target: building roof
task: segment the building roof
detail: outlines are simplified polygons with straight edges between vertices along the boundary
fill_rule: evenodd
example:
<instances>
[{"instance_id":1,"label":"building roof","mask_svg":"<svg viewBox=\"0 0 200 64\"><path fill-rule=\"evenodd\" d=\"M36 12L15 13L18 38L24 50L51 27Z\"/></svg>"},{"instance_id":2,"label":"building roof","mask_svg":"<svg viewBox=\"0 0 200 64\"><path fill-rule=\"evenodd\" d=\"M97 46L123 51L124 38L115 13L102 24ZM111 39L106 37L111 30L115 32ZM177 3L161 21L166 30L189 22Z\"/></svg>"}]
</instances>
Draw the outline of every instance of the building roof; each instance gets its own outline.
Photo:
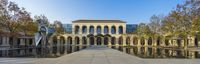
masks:
<instances>
[{"instance_id":1,"label":"building roof","mask_svg":"<svg viewBox=\"0 0 200 64\"><path fill-rule=\"evenodd\" d=\"M126 23L126 22L119 20L75 20L77 21L72 21L72 23Z\"/></svg>"}]
</instances>

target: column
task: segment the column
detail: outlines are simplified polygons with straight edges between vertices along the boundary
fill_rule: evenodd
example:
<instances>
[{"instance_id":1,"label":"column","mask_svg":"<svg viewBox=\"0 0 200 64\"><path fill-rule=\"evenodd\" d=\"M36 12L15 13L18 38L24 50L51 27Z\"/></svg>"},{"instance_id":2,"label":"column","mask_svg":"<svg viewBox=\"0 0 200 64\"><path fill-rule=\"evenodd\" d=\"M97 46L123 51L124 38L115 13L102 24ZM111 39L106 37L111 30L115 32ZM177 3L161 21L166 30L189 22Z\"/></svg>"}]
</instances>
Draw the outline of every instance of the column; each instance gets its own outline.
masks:
<instances>
[{"instance_id":1,"label":"column","mask_svg":"<svg viewBox=\"0 0 200 64\"><path fill-rule=\"evenodd\" d=\"M172 41L173 40L169 39L169 46L172 46Z\"/></svg>"},{"instance_id":2,"label":"column","mask_svg":"<svg viewBox=\"0 0 200 64\"><path fill-rule=\"evenodd\" d=\"M73 25L72 28L72 34L75 34L75 25Z\"/></svg>"},{"instance_id":3,"label":"column","mask_svg":"<svg viewBox=\"0 0 200 64\"><path fill-rule=\"evenodd\" d=\"M114 45L115 44L117 46L119 46L119 37L116 37Z\"/></svg>"},{"instance_id":4,"label":"column","mask_svg":"<svg viewBox=\"0 0 200 64\"><path fill-rule=\"evenodd\" d=\"M123 35L122 37L123 39L123 44L122 42L123 46L126 46L126 37L125 39Z\"/></svg>"},{"instance_id":5,"label":"column","mask_svg":"<svg viewBox=\"0 0 200 64\"><path fill-rule=\"evenodd\" d=\"M130 45L133 46L134 46L133 41L133 37L130 37Z\"/></svg>"},{"instance_id":6,"label":"column","mask_svg":"<svg viewBox=\"0 0 200 64\"><path fill-rule=\"evenodd\" d=\"M126 26L123 26L123 34L126 34Z\"/></svg>"},{"instance_id":7,"label":"column","mask_svg":"<svg viewBox=\"0 0 200 64\"><path fill-rule=\"evenodd\" d=\"M68 45L67 47L68 44L67 39L67 37L65 40L65 45L64 43L65 49L65 53L66 55L68 50L67 49Z\"/></svg>"},{"instance_id":8,"label":"column","mask_svg":"<svg viewBox=\"0 0 200 64\"><path fill-rule=\"evenodd\" d=\"M194 38L193 37L189 37L189 40L188 45L190 46L194 46Z\"/></svg>"},{"instance_id":9,"label":"column","mask_svg":"<svg viewBox=\"0 0 200 64\"><path fill-rule=\"evenodd\" d=\"M79 34L83 34L82 31L83 27L82 29L82 25L79 26L80 30L79 28Z\"/></svg>"},{"instance_id":10,"label":"column","mask_svg":"<svg viewBox=\"0 0 200 64\"><path fill-rule=\"evenodd\" d=\"M104 37L101 37L101 45L105 45L104 42Z\"/></svg>"},{"instance_id":11,"label":"column","mask_svg":"<svg viewBox=\"0 0 200 64\"><path fill-rule=\"evenodd\" d=\"M90 38L89 37L85 39L87 39L87 46L91 45L90 44Z\"/></svg>"},{"instance_id":12,"label":"column","mask_svg":"<svg viewBox=\"0 0 200 64\"><path fill-rule=\"evenodd\" d=\"M75 45L75 39L76 38L72 37L72 45Z\"/></svg>"},{"instance_id":13,"label":"column","mask_svg":"<svg viewBox=\"0 0 200 64\"><path fill-rule=\"evenodd\" d=\"M60 38L58 38L57 41L57 55L60 55L60 47L61 49L60 45L61 41L60 43Z\"/></svg>"},{"instance_id":14,"label":"column","mask_svg":"<svg viewBox=\"0 0 200 64\"><path fill-rule=\"evenodd\" d=\"M138 38L138 44L136 45L141 46L141 39Z\"/></svg>"},{"instance_id":15,"label":"column","mask_svg":"<svg viewBox=\"0 0 200 64\"><path fill-rule=\"evenodd\" d=\"M101 34L104 34L104 26L101 26Z\"/></svg>"},{"instance_id":16,"label":"column","mask_svg":"<svg viewBox=\"0 0 200 64\"><path fill-rule=\"evenodd\" d=\"M51 39L47 42L50 42L49 48L50 50L50 54L52 54L52 51L51 47L52 39ZM33 49L33 53L36 57L36 47L34 47ZM32 43L33 41L32 45L35 46L37 45L34 43L35 41L34 37L33 39Z\"/></svg>"},{"instance_id":17,"label":"column","mask_svg":"<svg viewBox=\"0 0 200 64\"><path fill-rule=\"evenodd\" d=\"M111 27L113 26L108 26L108 34L111 34Z\"/></svg>"},{"instance_id":18,"label":"column","mask_svg":"<svg viewBox=\"0 0 200 64\"><path fill-rule=\"evenodd\" d=\"M161 41L162 45L161 46L165 47L166 46L165 42L165 38L164 38L161 40L162 42Z\"/></svg>"},{"instance_id":19,"label":"column","mask_svg":"<svg viewBox=\"0 0 200 64\"><path fill-rule=\"evenodd\" d=\"M119 26L115 26L116 28L116 34L119 34Z\"/></svg>"},{"instance_id":20,"label":"column","mask_svg":"<svg viewBox=\"0 0 200 64\"><path fill-rule=\"evenodd\" d=\"M111 41L112 37L108 37L108 45L111 46L112 45L111 43L112 39Z\"/></svg>"},{"instance_id":21,"label":"column","mask_svg":"<svg viewBox=\"0 0 200 64\"><path fill-rule=\"evenodd\" d=\"M148 41L149 40L145 39L145 43L144 46L148 46Z\"/></svg>"},{"instance_id":22,"label":"column","mask_svg":"<svg viewBox=\"0 0 200 64\"><path fill-rule=\"evenodd\" d=\"M79 45L83 45L82 37L80 37L79 40Z\"/></svg>"},{"instance_id":23,"label":"column","mask_svg":"<svg viewBox=\"0 0 200 64\"><path fill-rule=\"evenodd\" d=\"M87 30L86 34L90 34L89 33L90 28L89 30L90 26L89 26L86 27Z\"/></svg>"},{"instance_id":24,"label":"column","mask_svg":"<svg viewBox=\"0 0 200 64\"><path fill-rule=\"evenodd\" d=\"M94 26L94 35L98 34L97 33L96 30L97 32L97 26Z\"/></svg>"},{"instance_id":25,"label":"column","mask_svg":"<svg viewBox=\"0 0 200 64\"><path fill-rule=\"evenodd\" d=\"M97 45L97 38L94 37L94 45Z\"/></svg>"}]
</instances>

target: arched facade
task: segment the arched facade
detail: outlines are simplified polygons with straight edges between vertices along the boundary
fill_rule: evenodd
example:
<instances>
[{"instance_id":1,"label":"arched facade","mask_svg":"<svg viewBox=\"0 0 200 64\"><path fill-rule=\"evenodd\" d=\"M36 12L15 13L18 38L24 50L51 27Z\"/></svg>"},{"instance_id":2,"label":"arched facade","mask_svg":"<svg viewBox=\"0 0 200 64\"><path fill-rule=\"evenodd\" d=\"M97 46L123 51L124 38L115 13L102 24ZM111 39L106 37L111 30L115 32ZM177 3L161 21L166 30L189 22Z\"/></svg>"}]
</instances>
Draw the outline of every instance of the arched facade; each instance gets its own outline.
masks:
<instances>
[{"instance_id":1,"label":"arched facade","mask_svg":"<svg viewBox=\"0 0 200 64\"><path fill-rule=\"evenodd\" d=\"M126 45L135 46L171 46L175 45L181 47L179 46L183 46L182 40L165 39L162 37L152 37L154 36L146 37L135 34L126 34L126 23L124 22L113 20L78 20L72 23L72 28L75 28L73 29L72 30L72 34L68 34L62 35L66 37L66 41L65 39L67 45L100 45L123 46L128 46ZM198 46L199 46L199 40L195 39L193 39L194 41L195 40L193 44L189 43L185 43L188 44ZM188 39L188 41L192 40L192 39ZM63 45L63 43L60 44ZM62 39L64 38L59 38ZM175 42L177 43L174 43Z\"/></svg>"}]
</instances>

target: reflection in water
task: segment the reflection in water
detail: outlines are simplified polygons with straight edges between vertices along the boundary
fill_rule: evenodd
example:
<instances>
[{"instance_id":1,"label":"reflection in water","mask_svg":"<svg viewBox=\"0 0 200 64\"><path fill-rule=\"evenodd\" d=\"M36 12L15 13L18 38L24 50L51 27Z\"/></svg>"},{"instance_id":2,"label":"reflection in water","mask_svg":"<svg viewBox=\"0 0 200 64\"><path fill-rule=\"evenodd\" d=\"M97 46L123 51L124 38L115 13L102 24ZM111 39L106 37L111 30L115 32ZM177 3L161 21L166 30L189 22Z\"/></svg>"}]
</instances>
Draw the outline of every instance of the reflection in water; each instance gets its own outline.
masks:
<instances>
[{"instance_id":1,"label":"reflection in water","mask_svg":"<svg viewBox=\"0 0 200 64\"><path fill-rule=\"evenodd\" d=\"M155 47L151 47L135 46L126 47L120 46L112 46L111 48L118 50L122 52L124 52L128 54L134 55L142 58L200 58L200 51L194 51L185 49L175 48L169 48Z\"/></svg>"},{"instance_id":2,"label":"reflection in water","mask_svg":"<svg viewBox=\"0 0 200 64\"><path fill-rule=\"evenodd\" d=\"M23 48L9 49L0 50L0 57L37 57L46 58L50 58L59 57L65 54L69 54L80 50L83 49L84 49L88 46L74 46L68 45L70 46L66 46L66 48L61 46L62 47L53 47L47 48L49 47L43 48L39 46L35 48L36 47L27 47ZM42 53L43 52L45 53Z\"/></svg>"}]
</instances>

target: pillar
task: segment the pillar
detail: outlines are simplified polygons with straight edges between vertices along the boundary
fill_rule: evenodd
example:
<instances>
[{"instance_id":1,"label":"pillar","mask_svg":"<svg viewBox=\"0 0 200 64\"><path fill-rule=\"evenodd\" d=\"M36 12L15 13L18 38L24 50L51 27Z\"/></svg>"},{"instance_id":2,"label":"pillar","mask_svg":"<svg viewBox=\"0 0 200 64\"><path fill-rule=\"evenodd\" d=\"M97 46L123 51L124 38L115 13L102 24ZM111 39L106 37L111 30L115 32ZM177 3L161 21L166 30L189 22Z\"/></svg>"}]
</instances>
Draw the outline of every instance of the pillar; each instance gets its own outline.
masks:
<instances>
[{"instance_id":1,"label":"pillar","mask_svg":"<svg viewBox=\"0 0 200 64\"><path fill-rule=\"evenodd\" d=\"M80 37L79 40L79 45L83 45L82 37Z\"/></svg>"},{"instance_id":2,"label":"pillar","mask_svg":"<svg viewBox=\"0 0 200 64\"><path fill-rule=\"evenodd\" d=\"M105 45L104 42L104 37L101 37L101 45Z\"/></svg>"},{"instance_id":3,"label":"pillar","mask_svg":"<svg viewBox=\"0 0 200 64\"><path fill-rule=\"evenodd\" d=\"M115 26L116 30L116 34L119 34L119 26Z\"/></svg>"},{"instance_id":4,"label":"pillar","mask_svg":"<svg viewBox=\"0 0 200 64\"><path fill-rule=\"evenodd\" d=\"M98 34L97 33L97 26L94 26L94 35Z\"/></svg>"},{"instance_id":5,"label":"pillar","mask_svg":"<svg viewBox=\"0 0 200 64\"><path fill-rule=\"evenodd\" d=\"M111 41L112 37L109 38L108 36L108 45L111 46L112 45L111 43L112 39Z\"/></svg>"},{"instance_id":6,"label":"pillar","mask_svg":"<svg viewBox=\"0 0 200 64\"><path fill-rule=\"evenodd\" d=\"M126 34L126 26L123 26L123 34Z\"/></svg>"},{"instance_id":7,"label":"pillar","mask_svg":"<svg viewBox=\"0 0 200 64\"><path fill-rule=\"evenodd\" d=\"M86 34L89 34L90 28L89 30L90 26L87 26L86 29L87 29Z\"/></svg>"},{"instance_id":8,"label":"pillar","mask_svg":"<svg viewBox=\"0 0 200 64\"><path fill-rule=\"evenodd\" d=\"M87 46L91 45L90 44L90 38L89 37L85 39L87 39Z\"/></svg>"},{"instance_id":9,"label":"pillar","mask_svg":"<svg viewBox=\"0 0 200 64\"><path fill-rule=\"evenodd\" d=\"M101 26L101 34L104 34L104 26Z\"/></svg>"},{"instance_id":10,"label":"pillar","mask_svg":"<svg viewBox=\"0 0 200 64\"><path fill-rule=\"evenodd\" d=\"M66 55L68 50L67 49L68 45L67 47L68 43L66 38L65 40L65 45L64 43L65 48L65 52L64 52Z\"/></svg>"},{"instance_id":11,"label":"pillar","mask_svg":"<svg viewBox=\"0 0 200 64\"><path fill-rule=\"evenodd\" d=\"M108 34L111 34L111 27L113 26L108 26Z\"/></svg>"},{"instance_id":12,"label":"pillar","mask_svg":"<svg viewBox=\"0 0 200 64\"><path fill-rule=\"evenodd\" d=\"M166 46L165 42L165 38L161 39L162 46L161 44L161 46L165 47Z\"/></svg>"},{"instance_id":13,"label":"pillar","mask_svg":"<svg viewBox=\"0 0 200 64\"><path fill-rule=\"evenodd\" d=\"M133 41L133 37L130 37L130 45L133 46L134 46Z\"/></svg>"},{"instance_id":14,"label":"pillar","mask_svg":"<svg viewBox=\"0 0 200 64\"><path fill-rule=\"evenodd\" d=\"M83 34L82 31L83 27L82 29L82 25L80 25L79 28L79 34Z\"/></svg>"},{"instance_id":15,"label":"pillar","mask_svg":"<svg viewBox=\"0 0 200 64\"><path fill-rule=\"evenodd\" d=\"M148 39L145 39L145 41L144 46L148 46Z\"/></svg>"},{"instance_id":16,"label":"pillar","mask_svg":"<svg viewBox=\"0 0 200 64\"><path fill-rule=\"evenodd\" d=\"M75 45L75 38L72 37L72 45Z\"/></svg>"},{"instance_id":17,"label":"pillar","mask_svg":"<svg viewBox=\"0 0 200 64\"><path fill-rule=\"evenodd\" d=\"M97 45L97 38L94 37L94 45Z\"/></svg>"},{"instance_id":18,"label":"pillar","mask_svg":"<svg viewBox=\"0 0 200 64\"><path fill-rule=\"evenodd\" d=\"M113 43L117 46L119 46L119 37L116 37L115 39L115 43Z\"/></svg>"},{"instance_id":19,"label":"pillar","mask_svg":"<svg viewBox=\"0 0 200 64\"><path fill-rule=\"evenodd\" d=\"M72 34L75 34L75 25L73 25L72 28Z\"/></svg>"},{"instance_id":20,"label":"pillar","mask_svg":"<svg viewBox=\"0 0 200 64\"><path fill-rule=\"evenodd\" d=\"M60 38L58 38L57 43L57 55L60 55L60 47L61 49L60 45L61 41L60 43Z\"/></svg>"},{"instance_id":21,"label":"pillar","mask_svg":"<svg viewBox=\"0 0 200 64\"><path fill-rule=\"evenodd\" d=\"M172 41L173 40L169 39L169 46L172 46Z\"/></svg>"},{"instance_id":22,"label":"pillar","mask_svg":"<svg viewBox=\"0 0 200 64\"><path fill-rule=\"evenodd\" d=\"M137 46L141 46L141 39L138 38L137 41L138 39L137 43L138 41Z\"/></svg>"},{"instance_id":23,"label":"pillar","mask_svg":"<svg viewBox=\"0 0 200 64\"><path fill-rule=\"evenodd\" d=\"M126 46L126 37L125 39L122 35L123 41L122 45L123 43L123 46Z\"/></svg>"}]
</instances>

